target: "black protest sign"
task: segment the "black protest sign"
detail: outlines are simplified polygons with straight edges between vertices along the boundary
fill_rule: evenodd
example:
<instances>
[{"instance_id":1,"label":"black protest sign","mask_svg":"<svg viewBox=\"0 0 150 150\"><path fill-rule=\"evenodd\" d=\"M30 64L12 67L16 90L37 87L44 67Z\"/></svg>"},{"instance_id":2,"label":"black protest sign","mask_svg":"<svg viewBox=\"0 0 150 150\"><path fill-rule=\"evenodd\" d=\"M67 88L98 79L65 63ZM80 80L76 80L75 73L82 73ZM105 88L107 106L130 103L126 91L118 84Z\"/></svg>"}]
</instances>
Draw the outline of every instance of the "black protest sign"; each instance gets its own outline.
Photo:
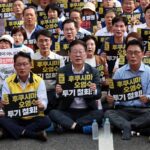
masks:
<instances>
[{"instance_id":1,"label":"black protest sign","mask_svg":"<svg viewBox=\"0 0 150 150\"><path fill-rule=\"evenodd\" d=\"M137 25L141 23L140 21L141 13L132 13L130 14L122 14L122 16L127 18L128 22L128 25L132 25L132 19L134 16L135 21L135 25Z\"/></svg>"},{"instance_id":2,"label":"black protest sign","mask_svg":"<svg viewBox=\"0 0 150 150\"><path fill-rule=\"evenodd\" d=\"M55 34L59 32L57 30L61 28L61 26L59 24L58 19L42 19L37 22L39 22L39 26L40 25L51 32L51 33Z\"/></svg>"},{"instance_id":3,"label":"black protest sign","mask_svg":"<svg viewBox=\"0 0 150 150\"><path fill-rule=\"evenodd\" d=\"M70 98L77 97L84 97L84 98L92 96L94 94L96 94L97 91L94 92L96 93L93 93L91 89L90 88L91 82L92 84L93 75L88 73L89 74L79 74L75 75L65 76L65 74L61 73L59 73L58 76L57 81L58 81L57 83L61 85L63 90L62 96L63 95L65 97L72 97Z\"/></svg>"},{"instance_id":4,"label":"black protest sign","mask_svg":"<svg viewBox=\"0 0 150 150\"><path fill-rule=\"evenodd\" d=\"M0 17L1 19L6 18L8 18L12 16L12 3L0 3Z\"/></svg>"},{"instance_id":5,"label":"black protest sign","mask_svg":"<svg viewBox=\"0 0 150 150\"><path fill-rule=\"evenodd\" d=\"M3 96L4 100L8 102L10 104L6 105L5 105L4 109L5 113L6 116L12 118L16 118L32 116L36 116L38 114L38 110L36 104L35 106L35 102L37 99L37 93L35 92L29 92L25 93L9 94L4 94Z\"/></svg>"},{"instance_id":6,"label":"black protest sign","mask_svg":"<svg viewBox=\"0 0 150 150\"><path fill-rule=\"evenodd\" d=\"M144 47L144 52L149 51L150 51L150 29L144 29L138 28L137 31L142 38L142 42Z\"/></svg>"},{"instance_id":7,"label":"black protest sign","mask_svg":"<svg viewBox=\"0 0 150 150\"><path fill-rule=\"evenodd\" d=\"M39 21L42 20L48 19L47 18L47 16L45 12L43 11L37 11L38 20L38 24L41 25Z\"/></svg>"},{"instance_id":8,"label":"black protest sign","mask_svg":"<svg viewBox=\"0 0 150 150\"><path fill-rule=\"evenodd\" d=\"M65 42L55 42L55 53L56 53L62 56L65 63L65 65L69 63L70 59L69 61L69 54L68 56L69 52L68 50L69 48L69 44Z\"/></svg>"},{"instance_id":9,"label":"black protest sign","mask_svg":"<svg viewBox=\"0 0 150 150\"><path fill-rule=\"evenodd\" d=\"M97 65L96 68L100 73L100 78L103 79L105 78L104 73L104 65L100 64L101 65Z\"/></svg>"},{"instance_id":10,"label":"black protest sign","mask_svg":"<svg viewBox=\"0 0 150 150\"><path fill-rule=\"evenodd\" d=\"M149 67L150 65L150 57L143 57L143 60L142 60L144 64L148 65Z\"/></svg>"},{"instance_id":11,"label":"black protest sign","mask_svg":"<svg viewBox=\"0 0 150 150\"><path fill-rule=\"evenodd\" d=\"M57 71L60 67L60 60L52 59L54 60L33 60L33 65L32 72L33 72L40 76L45 80L55 80L57 72Z\"/></svg>"},{"instance_id":12,"label":"black protest sign","mask_svg":"<svg viewBox=\"0 0 150 150\"><path fill-rule=\"evenodd\" d=\"M12 30L14 27L19 27L23 25L23 20L5 20L5 31L8 31L10 34Z\"/></svg>"},{"instance_id":13,"label":"black protest sign","mask_svg":"<svg viewBox=\"0 0 150 150\"><path fill-rule=\"evenodd\" d=\"M143 94L141 82L141 78L139 77L135 77L133 78L121 80L117 80L109 79L109 83L110 93L114 98L117 101L129 101L134 100L139 98L139 96Z\"/></svg>"},{"instance_id":14,"label":"black protest sign","mask_svg":"<svg viewBox=\"0 0 150 150\"><path fill-rule=\"evenodd\" d=\"M108 57L109 56L125 56L126 54L125 48L125 44L110 44L109 42L105 41L104 44L104 50Z\"/></svg>"}]
</instances>

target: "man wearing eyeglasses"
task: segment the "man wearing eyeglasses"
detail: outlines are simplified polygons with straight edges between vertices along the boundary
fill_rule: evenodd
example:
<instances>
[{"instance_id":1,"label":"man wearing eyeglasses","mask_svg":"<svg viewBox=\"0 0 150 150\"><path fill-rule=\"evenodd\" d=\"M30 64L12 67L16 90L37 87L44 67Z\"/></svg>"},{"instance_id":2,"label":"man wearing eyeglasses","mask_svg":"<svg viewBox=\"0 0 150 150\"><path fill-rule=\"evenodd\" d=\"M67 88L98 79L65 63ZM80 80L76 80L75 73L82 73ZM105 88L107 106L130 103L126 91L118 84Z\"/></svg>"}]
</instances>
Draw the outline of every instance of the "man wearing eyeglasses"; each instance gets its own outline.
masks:
<instances>
[{"instance_id":1,"label":"man wearing eyeglasses","mask_svg":"<svg viewBox=\"0 0 150 150\"><path fill-rule=\"evenodd\" d=\"M142 91L143 89L143 94L137 97L139 97L140 98L132 99L129 101L119 101L114 99L112 95L107 96L107 101L109 105L115 107L115 109L106 111L105 116L109 118L112 125L118 128L123 131L122 138L124 140L129 140L131 137L131 132L132 130L140 132L146 128L150 125L150 67L144 64L143 64L142 60L144 55L143 50L142 44L138 41L136 40L132 40L127 43L126 48L126 57L129 63L120 68L116 71L113 77L113 79L120 80L128 79L136 77L140 77L141 81Z\"/></svg>"},{"instance_id":2,"label":"man wearing eyeglasses","mask_svg":"<svg viewBox=\"0 0 150 150\"><path fill-rule=\"evenodd\" d=\"M50 111L49 115L52 121L56 123L59 127L61 127L65 130L72 130L72 131L84 133L91 132L91 125L94 119L96 119L99 124L101 123L103 115L103 113L102 109L98 109L97 101L100 97L101 95L100 80L99 71L87 64L85 64L86 54L86 45L83 41L77 40L75 40L70 44L69 49L69 55L71 62L71 63L59 69L58 72L56 88L57 99L58 105L57 109L54 109ZM85 89L90 89L88 90L92 92L90 96L83 88L87 86L80 86L84 81L85 80L83 76L86 76L91 74L92 78L88 80L87 79L84 85L88 83L87 88ZM71 96L67 94L66 96L65 91L69 88L70 88L76 90L75 88L78 88L77 93L77 94ZM76 81L75 80L70 82L70 78L74 77L78 77L78 81ZM60 75L64 75L66 81L62 85L60 81L65 79ZM82 76L82 80L80 80L80 76ZM83 89L85 91L82 93ZM78 84L79 86L76 86ZM76 82L75 84L74 81Z\"/></svg>"},{"instance_id":3,"label":"man wearing eyeglasses","mask_svg":"<svg viewBox=\"0 0 150 150\"><path fill-rule=\"evenodd\" d=\"M36 37L37 45L39 49L39 51L35 53L32 57L33 60L56 60L60 61L60 63L59 67L63 67L64 66L64 62L63 57L57 54L50 49L52 44L52 38L51 40L52 36L51 33L47 30L43 29L43 30L38 31ZM55 96L56 95L55 90L55 86L56 82L55 75L53 79L44 79L46 86L47 93L48 99L48 106L45 112L46 113L48 113L50 109L54 108L55 106L56 99ZM49 72L48 74L50 74Z\"/></svg>"},{"instance_id":4,"label":"man wearing eyeglasses","mask_svg":"<svg viewBox=\"0 0 150 150\"><path fill-rule=\"evenodd\" d=\"M26 106L24 110L30 107L26 104L30 102L34 103L33 105L37 107L37 112L34 116L34 114L29 115L25 115L22 110L21 112L23 115L16 118L11 118L12 116L7 115L9 114L8 112L6 116L0 118L0 126L3 130L0 137L1 138L11 137L17 140L18 139L22 137L30 138L35 139L42 141L46 141L47 140L47 136L45 132L44 131L46 128L50 126L50 121L48 117L44 115L44 110L46 109L48 101L47 98L46 89L45 84L42 78L32 73L31 72L31 57L27 54L23 52L18 52L14 57L14 67L16 71L16 73L12 75L7 78L6 79L3 85L2 92L2 101L0 102L1 106L5 109L14 99L13 100L9 99L9 103L7 100L6 102L5 96L8 94L22 94L22 97L25 92L27 96L29 92L35 92L37 96L36 96L34 101L31 101L31 97L29 97L26 101L25 96L22 100L18 107L22 107ZM20 102L19 95L16 101L19 99ZM13 109L10 111L14 111Z\"/></svg>"}]
</instances>

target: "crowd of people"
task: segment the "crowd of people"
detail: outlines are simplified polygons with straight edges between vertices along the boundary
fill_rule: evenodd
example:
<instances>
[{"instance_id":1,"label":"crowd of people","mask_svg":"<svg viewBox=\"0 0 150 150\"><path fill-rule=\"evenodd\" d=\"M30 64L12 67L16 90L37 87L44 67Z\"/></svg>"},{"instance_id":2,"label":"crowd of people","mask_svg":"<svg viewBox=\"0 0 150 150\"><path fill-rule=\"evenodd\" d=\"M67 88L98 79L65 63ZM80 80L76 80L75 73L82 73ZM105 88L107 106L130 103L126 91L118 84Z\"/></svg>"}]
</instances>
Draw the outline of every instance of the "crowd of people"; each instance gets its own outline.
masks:
<instances>
[{"instance_id":1,"label":"crowd of people","mask_svg":"<svg viewBox=\"0 0 150 150\"><path fill-rule=\"evenodd\" d=\"M106 117L109 118L112 128L121 132L123 140L131 140L131 131L139 132L141 134L150 136L150 66L150 35L150 0L103 0L99 1L95 0L68 0L64 2L60 0L0 0L0 9L5 10L0 13L1 19L1 23L4 29L0 37L0 139L10 137L14 139L27 138L36 139L42 141L47 141L47 132L52 131L61 133L66 132L73 132L89 134L92 132L92 124L93 120L97 121L101 128Z\"/></svg>"}]
</instances>

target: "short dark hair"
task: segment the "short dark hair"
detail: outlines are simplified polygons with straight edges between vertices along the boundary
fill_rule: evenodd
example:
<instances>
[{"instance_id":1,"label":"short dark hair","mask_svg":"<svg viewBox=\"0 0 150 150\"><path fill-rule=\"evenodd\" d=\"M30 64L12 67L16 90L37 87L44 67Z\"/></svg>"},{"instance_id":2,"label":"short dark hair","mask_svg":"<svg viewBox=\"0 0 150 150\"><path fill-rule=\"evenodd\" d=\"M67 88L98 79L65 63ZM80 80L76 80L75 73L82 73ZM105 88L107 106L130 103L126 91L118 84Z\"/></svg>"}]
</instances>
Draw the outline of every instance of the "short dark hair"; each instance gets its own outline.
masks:
<instances>
[{"instance_id":1,"label":"short dark hair","mask_svg":"<svg viewBox=\"0 0 150 150\"><path fill-rule=\"evenodd\" d=\"M40 35L46 36L47 37L51 39L52 37L52 36L51 32L45 29L41 29L43 30L38 30L40 31L36 32L36 41Z\"/></svg>"},{"instance_id":2,"label":"short dark hair","mask_svg":"<svg viewBox=\"0 0 150 150\"><path fill-rule=\"evenodd\" d=\"M72 19L67 19L62 23L62 27L64 30L64 25L70 23L74 23L76 29L77 28L78 28L77 22L76 22Z\"/></svg>"},{"instance_id":3,"label":"short dark hair","mask_svg":"<svg viewBox=\"0 0 150 150\"><path fill-rule=\"evenodd\" d=\"M144 15L146 13L149 8L150 10L150 4L148 4L148 7L147 5L144 11Z\"/></svg>"},{"instance_id":4,"label":"short dark hair","mask_svg":"<svg viewBox=\"0 0 150 150\"><path fill-rule=\"evenodd\" d=\"M105 16L110 13L114 13L116 17L116 14L114 9L110 9L106 11L104 15Z\"/></svg>"},{"instance_id":5,"label":"short dark hair","mask_svg":"<svg viewBox=\"0 0 150 150\"><path fill-rule=\"evenodd\" d=\"M93 35L88 35L84 37L83 40L85 42L86 42L91 39L95 42L95 45L97 45L97 40L95 36Z\"/></svg>"},{"instance_id":6,"label":"short dark hair","mask_svg":"<svg viewBox=\"0 0 150 150\"><path fill-rule=\"evenodd\" d=\"M144 49L143 46L141 42L135 39L134 39L130 41L126 44L125 50L126 49L127 50L129 46L137 45L141 50L143 53Z\"/></svg>"},{"instance_id":7,"label":"short dark hair","mask_svg":"<svg viewBox=\"0 0 150 150\"><path fill-rule=\"evenodd\" d=\"M29 7L25 7L23 11L23 17L24 15L26 10L31 9L33 9L36 15L37 15L37 12L35 7L33 6L27 6Z\"/></svg>"},{"instance_id":8,"label":"short dark hair","mask_svg":"<svg viewBox=\"0 0 150 150\"><path fill-rule=\"evenodd\" d=\"M60 16L61 12L61 8L55 3L51 3L47 5L45 9L45 12L48 17L48 13L49 9L54 10L56 10L58 14L58 18Z\"/></svg>"},{"instance_id":9,"label":"short dark hair","mask_svg":"<svg viewBox=\"0 0 150 150\"><path fill-rule=\"evenodd\" d=\"M75 40L71 42L69 46L69 52L71 52L71 50L74 45L78 45L78 44L82 45L85 49L86 52L87 48L87 47L84 41L80 40Z\"/></svg>"},{"instance_id":10,"label":"short dark hair","mask_svg":"<svg viewBox=\"0 0 150 150\"><path fill-rule=\"evenodd\" d=\"M142 41L142 38L139 33L135 32L132 32L127 35L125 43L127 44L128 43L128 39L131 37L132 37L139 41Z\"/></svg>"},{"instance_id":11,"label":"short dark hair","mask_svg":"<svg viewBox=\"0 0 150 150\"><path fill-rule=\"evenodd\" d=\"M18 57L23 57L28 59L31 64L32 60L30 54L20 51L19 53L18 51L18 53L14 55L14 63L15 63Z\"/></svg>"},{"instance_id":12,"label":"short dark hair","mask_svg":"<svg viewBox=\"0 0 150 150\"><path fill-rule=\"evenodd\" d=\"M128 21L127 18L126 18L122 16L117 16L113 18L112 21L112 25L113 25L118 22L122 21L125 25L126 26L128 25Z\"/></svg>"},{"instance_id":13,"label":"short dark hair","mask_svg":"<svg viewBox=\"0 0 150 150\"><path fill-rule=\"evenodd\" d=\"M27 39L27 35L25 29L21 27L13 27L12 31L11 32L11 36L12 36L18 32L21 32L24 38L25 41Z\"/></svg>"},{"instance_id":14,"label":"short dark hair","mask_svg":"<svg viewBox=\"0 0 150 150\"><path fill-rule=\"evenodd\" d=\"M69 15L70 18L70 14L73 12L76 12L80 14L80 18L82 19L82 14L80 10L76 8L77 9L71 9Z\"/></svg>"}]
</instances>

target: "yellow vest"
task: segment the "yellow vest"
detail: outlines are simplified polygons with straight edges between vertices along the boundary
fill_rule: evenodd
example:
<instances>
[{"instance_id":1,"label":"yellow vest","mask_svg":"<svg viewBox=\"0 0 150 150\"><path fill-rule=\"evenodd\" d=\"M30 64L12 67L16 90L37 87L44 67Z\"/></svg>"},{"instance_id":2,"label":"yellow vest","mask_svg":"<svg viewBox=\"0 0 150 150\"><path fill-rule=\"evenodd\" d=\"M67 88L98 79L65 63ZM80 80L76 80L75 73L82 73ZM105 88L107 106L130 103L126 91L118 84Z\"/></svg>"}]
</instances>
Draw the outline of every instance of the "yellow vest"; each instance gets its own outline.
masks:
<instances>
[{"instance_id":1,"label":"yellow vest","mask_svg":"<svg viewBox=\"0 0 150 150\"><path fill-rule=\"evenodd\" d=\"M19 82L16 74L14 74L10 76L6 79L7 84L12 95L13 94L19 93L32 92L37 91L40 83L42 79L42 78L35 74L31 73L30 74L29 83L26 85L25 89L22 89L22 88ZM30 116L28 117L22 117L22 119L31 119L35 116ZM38 116L44 116L44 112L40 111L38 114Z\"/></svg>"}]
</instances>

